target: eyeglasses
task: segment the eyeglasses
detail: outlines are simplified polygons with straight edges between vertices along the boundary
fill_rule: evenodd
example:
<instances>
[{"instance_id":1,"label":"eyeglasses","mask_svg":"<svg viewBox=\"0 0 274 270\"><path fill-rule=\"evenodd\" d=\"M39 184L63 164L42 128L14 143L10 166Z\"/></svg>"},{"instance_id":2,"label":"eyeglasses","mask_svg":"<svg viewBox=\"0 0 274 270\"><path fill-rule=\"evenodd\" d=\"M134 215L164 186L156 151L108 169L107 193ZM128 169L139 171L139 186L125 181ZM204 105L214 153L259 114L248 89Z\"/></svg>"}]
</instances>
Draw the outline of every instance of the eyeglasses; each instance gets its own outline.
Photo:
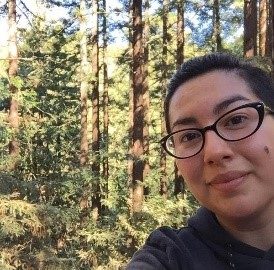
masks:
<instances>
[{"instance_id":1,"label":"eyeglasses","mask_svg":"<svg viewBox=\"0 0 274 270\"><path fill-rule=\"evenodd\" d=\"M200 129L198 128L191 128L175 131L161 139L160 143L169 155L179 159L183 159L191 157L197 154L202 150L205 143L205 133L209 130L213 130L221 138L226 141L237 141L245 139L255 133L260 127L264 119L265 111L274 114L272 110L267 107L261 102L256 102L243 105L233 109L223 115L213 124Z\"/></svg>"}]
</instances>

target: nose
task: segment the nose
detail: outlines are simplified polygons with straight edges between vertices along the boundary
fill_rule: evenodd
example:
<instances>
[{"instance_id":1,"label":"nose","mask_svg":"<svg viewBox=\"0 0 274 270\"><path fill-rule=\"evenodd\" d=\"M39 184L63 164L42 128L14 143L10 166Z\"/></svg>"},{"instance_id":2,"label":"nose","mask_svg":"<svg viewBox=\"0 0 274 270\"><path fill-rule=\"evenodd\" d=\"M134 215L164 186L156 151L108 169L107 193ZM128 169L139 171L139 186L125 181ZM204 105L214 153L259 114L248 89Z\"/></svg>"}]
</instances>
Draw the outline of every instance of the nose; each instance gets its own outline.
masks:
<instances>
[{"instance_id":1,"label":"nose","mask_svg":"<svg viewBox=\"0 0 274 270\"><path fill-rule=\"evenodd\" d=\"M234 153L231 147L231 142L226 141L221 138L212 130L208 130L205 134L205 139L203 152L204 154L204 162L208 164L220 164L231 159L232 158Z\"/></svg>"}]
</instances>

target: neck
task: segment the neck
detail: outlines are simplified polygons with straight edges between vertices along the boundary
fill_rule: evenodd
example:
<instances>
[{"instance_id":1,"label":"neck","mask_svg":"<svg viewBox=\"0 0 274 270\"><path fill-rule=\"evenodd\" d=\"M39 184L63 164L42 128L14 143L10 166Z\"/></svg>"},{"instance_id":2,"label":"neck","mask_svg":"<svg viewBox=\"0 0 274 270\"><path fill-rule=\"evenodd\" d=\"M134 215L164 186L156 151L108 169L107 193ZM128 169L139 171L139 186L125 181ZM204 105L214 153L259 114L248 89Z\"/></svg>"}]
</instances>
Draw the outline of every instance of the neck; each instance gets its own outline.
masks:
<instances>
[{"instance_id":1,"label":"neck","mask_svg":"<svg viewBox=\"0 0 274 270\"><path fill-rule=\"evenodd\" d=\"M225 230L229 232L236 239L249 245L265 251L269 250L273 246L274 242L274 214L272 210L271 213L257 213L250 217L246 217L241 219L237 218L232 220L231 218L228 219L224 217L216 215L219 222Z\"/></svg>"}]
</instances>

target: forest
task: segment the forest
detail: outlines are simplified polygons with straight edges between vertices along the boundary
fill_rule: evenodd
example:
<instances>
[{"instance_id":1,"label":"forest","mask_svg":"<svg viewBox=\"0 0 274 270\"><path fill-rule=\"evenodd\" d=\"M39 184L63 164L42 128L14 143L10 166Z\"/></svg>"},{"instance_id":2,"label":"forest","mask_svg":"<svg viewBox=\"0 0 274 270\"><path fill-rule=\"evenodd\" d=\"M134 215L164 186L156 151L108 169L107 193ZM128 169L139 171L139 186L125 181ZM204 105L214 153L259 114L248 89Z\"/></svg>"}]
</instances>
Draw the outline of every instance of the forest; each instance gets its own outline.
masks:
<instances>
[{"instance_id":1,"label":"forest","mask_svg":"<svg viewBox=\"0 0 274 270\"><path fill-rule=\"evenodd\" d=\"M274 6L270 0L41 0L6 0L0 2L0 19L7 24L7 40L0 47L0 269L40 270L67 269L122 270L137 249L143 245L150 232L160 226L182 227L199 206L188 190L174 163L174 159L166 155L158 142L166 133L163 106L169 80L173 73L185 60L211 52L229 52L253 62L261 67L274 77ZM1 36L4 28L1 24Z\"/></svg>"}]
</instances>

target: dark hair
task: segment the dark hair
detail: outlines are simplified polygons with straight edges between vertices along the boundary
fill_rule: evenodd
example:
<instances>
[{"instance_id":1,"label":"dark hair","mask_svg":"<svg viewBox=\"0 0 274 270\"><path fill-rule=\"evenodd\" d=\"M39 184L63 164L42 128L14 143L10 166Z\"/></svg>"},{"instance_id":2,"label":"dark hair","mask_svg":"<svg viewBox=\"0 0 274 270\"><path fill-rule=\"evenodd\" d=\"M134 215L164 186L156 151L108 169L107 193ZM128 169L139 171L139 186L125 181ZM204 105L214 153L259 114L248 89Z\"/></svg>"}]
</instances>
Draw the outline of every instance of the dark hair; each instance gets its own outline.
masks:
<instances>
[{"instance_id":1,"label":"dark hair","mask_svg":"<svg viewBox=\"0 0 274 270\"><path fill-rule=\"evenodd\" d=\"M168 133L170 132L169 111L170 100L178 88L180 86L189 80L214 70L221 70L235 73L245 81L251 89L254 94L269 107L274 110L274 91L273 82L270 76L266 72L259 68L252 65L251 63L239 60L238 58L232 55L224 53L213 53L198 57L194 58L184 63L176 72L171 79L168 88L168 92L165 101L165 112L166 128Z\"/></svg>"}]
</instances>

